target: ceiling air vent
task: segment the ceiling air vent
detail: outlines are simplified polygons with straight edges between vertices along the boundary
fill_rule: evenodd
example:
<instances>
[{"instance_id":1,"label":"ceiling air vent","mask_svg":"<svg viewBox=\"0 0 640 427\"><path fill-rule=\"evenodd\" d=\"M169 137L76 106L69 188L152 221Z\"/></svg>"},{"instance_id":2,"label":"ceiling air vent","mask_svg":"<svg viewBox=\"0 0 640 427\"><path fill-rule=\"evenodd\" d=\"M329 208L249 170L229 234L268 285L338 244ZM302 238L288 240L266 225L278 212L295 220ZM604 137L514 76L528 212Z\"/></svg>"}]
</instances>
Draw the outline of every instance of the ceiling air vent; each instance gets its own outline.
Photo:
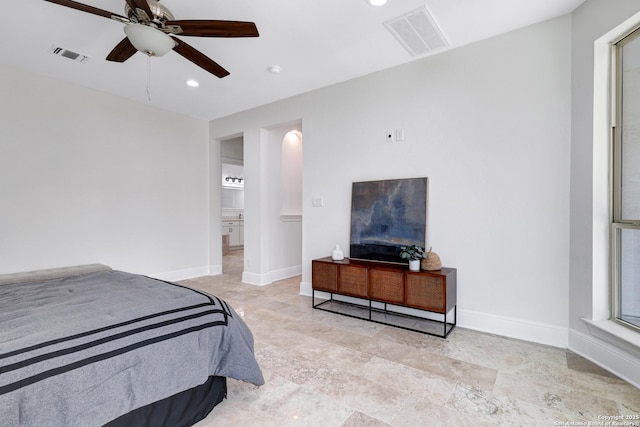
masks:
<instances>
[{"instance_id":1,"label":"ceiling air vent","mask_svg":"<svg viewBox=\"0 0 640 427\"><path fill-rule=\"evenodd\" d=\"M431 51L447 47L450 45L446 38L425 6L405 14L399 17L385 22L384 25L409 52L413 56L424 54Z\"/></svg>"},{"instance_id":2,"label":"ceiling air vent","mask_svg":"<svg viewBox=\"0 0 640 427\"><path fill-rule=\"evenodd\" d=\"M50 50L53 54L67 58L71 59L77 62L85 62L89 60L89 57L85 55L54 45Z\"/></svg>"}]
</instances>

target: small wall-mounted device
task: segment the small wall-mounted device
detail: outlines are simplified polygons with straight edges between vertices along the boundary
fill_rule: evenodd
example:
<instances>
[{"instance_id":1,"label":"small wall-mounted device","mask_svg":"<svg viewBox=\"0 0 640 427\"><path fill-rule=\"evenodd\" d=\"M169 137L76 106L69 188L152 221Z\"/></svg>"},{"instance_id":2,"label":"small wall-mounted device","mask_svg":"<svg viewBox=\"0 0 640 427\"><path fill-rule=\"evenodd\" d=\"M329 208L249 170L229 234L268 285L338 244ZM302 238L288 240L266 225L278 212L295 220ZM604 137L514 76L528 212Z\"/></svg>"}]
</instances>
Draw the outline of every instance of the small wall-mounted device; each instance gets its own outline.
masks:
<instances>
[{"instance_id":1,"label":"small wall-mounted device","mask_svg":"<svg viewBox=\"0 0 640 427\"><path fill-rule=\"evenodd\" d=\"M388 130L386 133L386 141L388 142L392 142L394 139L394 131L392 130Z\"/></svg>"},{"instance_id":2,"label":"small wall-mounted device","mask_svg":"<svg viewBox=\"0 0 640 427\"><path fill-rule=\"evenodd\" d=\"M385 136L385 138L387 142L400 141L404 141L405 136L403 128L397 128L399 129L390 130L386 131Z\"/></svg>"}]
</instances>

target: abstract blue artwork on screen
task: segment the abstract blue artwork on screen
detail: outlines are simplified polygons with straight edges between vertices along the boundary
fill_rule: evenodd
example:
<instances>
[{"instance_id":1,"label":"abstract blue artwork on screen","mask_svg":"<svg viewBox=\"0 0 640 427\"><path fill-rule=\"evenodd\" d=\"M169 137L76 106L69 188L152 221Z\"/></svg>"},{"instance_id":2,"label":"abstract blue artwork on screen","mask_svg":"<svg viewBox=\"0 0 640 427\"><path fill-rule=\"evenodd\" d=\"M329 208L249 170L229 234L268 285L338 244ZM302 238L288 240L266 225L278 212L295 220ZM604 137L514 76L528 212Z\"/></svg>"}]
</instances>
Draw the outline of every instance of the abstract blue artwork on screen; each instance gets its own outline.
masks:
<instances>
[{"instance_id":1,"label":"abstract blue artwork on screen","mask_svg":"<svg viewBox=\"0 0 640 427\"><path fill-rule=\"evenodd\" d=\"M357 259L404 263L398 254L401 246L416 245L425 248L427 218L428 178L419 178L356 182L352 186L351 232L350 241L350 258Z\"/></svg>"}]
</instances>

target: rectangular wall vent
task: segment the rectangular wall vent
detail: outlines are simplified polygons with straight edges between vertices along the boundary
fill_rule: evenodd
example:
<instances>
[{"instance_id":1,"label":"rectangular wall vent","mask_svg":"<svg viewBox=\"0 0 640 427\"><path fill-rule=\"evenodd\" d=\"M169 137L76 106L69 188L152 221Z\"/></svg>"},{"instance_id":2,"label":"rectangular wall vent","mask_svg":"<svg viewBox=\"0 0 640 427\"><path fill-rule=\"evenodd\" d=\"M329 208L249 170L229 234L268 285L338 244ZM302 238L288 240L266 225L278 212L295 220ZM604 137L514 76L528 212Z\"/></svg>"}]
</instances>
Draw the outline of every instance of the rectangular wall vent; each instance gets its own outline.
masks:
<instances>
[{"instance_id":1,"label":"rectangular wall vent","mask_svg":"<svg viewBox=\"0 0 640 427\"><path fill-rule=\"evenodd\" d=\"M384 25L409 52L413 56L421 55L431 51L444 48L450 46L448 41L425 6L404 14L399 17L385 22Z\"/></svg>"},{"instance_id":2,"label":"rectangular wall vent","mask_svg":"<svg viewBox=\"0 0 640 427\"><path fill-rule=\"evenodd\" d=\"M55 45L51 47L50 52L56 55L64 57L73 60L77 62L85 62L89 60L89 56L87 56Z\"/></svg>"}]
</instances>

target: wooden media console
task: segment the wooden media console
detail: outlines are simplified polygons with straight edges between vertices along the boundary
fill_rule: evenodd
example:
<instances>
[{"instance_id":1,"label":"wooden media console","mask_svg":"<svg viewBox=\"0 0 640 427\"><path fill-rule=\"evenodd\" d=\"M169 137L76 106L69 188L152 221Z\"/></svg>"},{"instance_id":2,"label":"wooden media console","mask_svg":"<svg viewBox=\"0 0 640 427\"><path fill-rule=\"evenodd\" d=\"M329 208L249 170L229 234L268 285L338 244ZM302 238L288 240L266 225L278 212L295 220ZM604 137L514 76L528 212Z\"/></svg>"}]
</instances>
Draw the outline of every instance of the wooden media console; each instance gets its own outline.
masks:
<instances>
[{"instance_id":1,"label":"wooden media console","mask_svg":"<svg viewBox=\"0 0 640 427\"><path fill-rule=\"evenodd\" d=\"M457 314L456 291L456 268L444 268L436 271L409 271L408 266L377 262L345 259L340 261L334 261L328 257L312 260L312 302L313 308L436 336L446 338L455 327ZM323 301L316 303L316 291L329 293L329 299L317 298ZM453 310L453 322L448 321L448 315ZM351 298L335 298L336 295Z\"/></svg>"}]
</instances>

